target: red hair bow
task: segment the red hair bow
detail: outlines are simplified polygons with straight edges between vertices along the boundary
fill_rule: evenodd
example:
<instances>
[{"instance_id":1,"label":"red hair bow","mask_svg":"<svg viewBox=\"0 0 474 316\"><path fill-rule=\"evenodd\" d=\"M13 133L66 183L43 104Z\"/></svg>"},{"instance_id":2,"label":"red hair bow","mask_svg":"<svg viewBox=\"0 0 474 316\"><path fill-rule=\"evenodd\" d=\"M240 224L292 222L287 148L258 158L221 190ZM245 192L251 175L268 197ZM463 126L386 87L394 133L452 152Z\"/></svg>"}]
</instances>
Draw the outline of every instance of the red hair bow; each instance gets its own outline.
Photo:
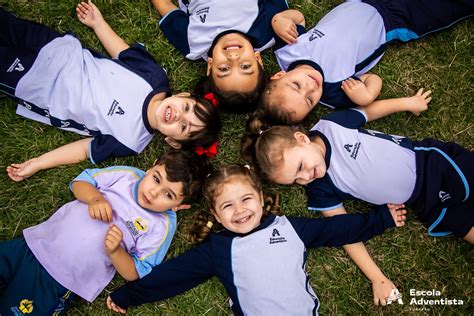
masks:
<instances>
[{"instance_id":1,"label":"red hair bow","mask_svg":"<svg viewBox=\"0 0 474 316\"><path fill-rule=\"evenodd\" d=\"M218 107L218 102L213 93L211 92L206 94L203 97L208 100L216 107Z\"/></svg>"},{"instance_id":2,"label":"red hair bow","mask_svg":"<svg viewBox=\"0 0 474 316\"><path fill-rule=\"evenodd\" d=\"M213 144L206 148L202 147L203 146L198 146L195 148L195 152L200 156L204 154L208 157L210 158L214 157L217 153L217 149L218 143L216 140Z\"/></svg>"}]
</instances>

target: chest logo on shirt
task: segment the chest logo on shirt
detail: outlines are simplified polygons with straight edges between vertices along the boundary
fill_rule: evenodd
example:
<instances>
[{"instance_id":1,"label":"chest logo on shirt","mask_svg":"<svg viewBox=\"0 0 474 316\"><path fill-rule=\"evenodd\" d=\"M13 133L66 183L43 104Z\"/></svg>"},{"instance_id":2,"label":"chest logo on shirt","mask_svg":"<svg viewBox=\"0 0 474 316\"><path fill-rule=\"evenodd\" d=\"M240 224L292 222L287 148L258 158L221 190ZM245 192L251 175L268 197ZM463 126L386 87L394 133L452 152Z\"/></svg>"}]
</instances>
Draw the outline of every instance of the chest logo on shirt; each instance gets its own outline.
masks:
<instances>
[{"instance_id":1,"label":"chest logo on shirt","mask_svg":"<svg viewBox=\"0 0 474 316\"><path fill-rule=\"evenodd\" d=\"M354 159L354 160L357 158L358 152L360 148L361 144L360 142L356 142L356 143L352 145L353 144L345 144L344 147L347 152L350 153L350 157Z\"/></svg>"},{"instance_id":2,"label":"chest logo on shirt","mask_svg":"<svg viewBox=\"0 0 474 316\"><path fill-rule=\"evenodd\" d=\"M272 233L272 237L270 237L269 242L269 244L273 244L287 242L287 241L285 237L280 235L280 233L277 229L273 229Z\"/></svg>"},{"instance_id":3,"label":"chest logo on shirt","mask_svg":"<svg viewBox=\"0 0 474 316\"><path fill-rule=\"evenodd\" d=\"M137 218L132 221L126 221L126 225L131 234L136 237L137 236L142 232L143 233L148 231L149 225L148 221L141 218Z\"/></svg>"},{"instance_id":4,"label":"chest logo on shirt","mask_svg":"<svg viewBox=\"0 0 474 316\"><path fill-rule=\"evenodd\" d=\"M201 23L205 23L207 15L209 12L209 7L204 7L206 8L202 8L196 11L196 15L198 15L200 19Z\"/></svg>"},{"instance_id":5,"label":"chest logo on shirt","mask_svg":"<svg viewBox=\"0 0 474 316\"><path fill-rule=\"evenodd\" d=\"M7 72L11 72L15 70L16 71L20 72L24 71L24 67L23 66L20 62L20 59L16 58L15 59L14 61L7 70Z\"/></svg>"},{"instance_id":6,"label":"chest logo on shirt","mask_svg":"<svg viewBox=\"0 0 474 316\"><path fill-rule=\"evenodd\" d=\"M312 41L318 38L321 38L326 35L322 32L316 29L313 29L311 34L309 38L309 41Z\"/></svg>"},{"instance_id":7,"label":"chest logo on shirt","mask_svg":"<svg viewBox=\"0 0 474 316\"><path fill-rule=\"evenodd\" d=\"M121 115L125 114L124 110L119 106L119 102L114 99L111 106L110 106L109 110L107 114L108 116L112 116L116 114L119 115Z\"/></svg>"}]
</instances>

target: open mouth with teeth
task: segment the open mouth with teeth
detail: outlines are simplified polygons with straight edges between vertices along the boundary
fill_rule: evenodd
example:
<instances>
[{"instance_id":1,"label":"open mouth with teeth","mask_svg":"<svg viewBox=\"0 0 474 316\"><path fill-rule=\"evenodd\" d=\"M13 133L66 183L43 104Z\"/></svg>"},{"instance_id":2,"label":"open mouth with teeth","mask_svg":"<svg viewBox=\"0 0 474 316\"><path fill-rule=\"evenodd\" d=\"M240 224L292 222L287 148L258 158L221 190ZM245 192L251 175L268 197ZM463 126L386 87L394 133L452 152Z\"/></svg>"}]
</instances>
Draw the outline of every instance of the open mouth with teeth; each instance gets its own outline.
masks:
<instances>
[{"instance_id":1,"label":"open mouth with teeth","mask_svg":"<svg viewBox=\"0 0 474 316\"><path fill-rule=\"evenodd\" d=\"M235 221L238 224L243 224L249 221L252 216L253 215L249 215L249 216L244 217Z\"/></svg>"},{"instance_id":2,"label":"open mouth with teeth","mask_svg":"<svg viewBox=\"0 0 474 316\"><path fill-rule=\"evenodd\" d=\"M242 48L242 46L240 45L228 45L224 47L224 50L228 51L231 50L237 50Z\"/></svg>"},{"instance_id":3,"label":"open mouth with teeth","mask_svg":"<svg viewBox=\"0 0 474 316\"><path fill-rule=\"evenodd\" d=\"M171 107L167 107L164 113L164 121L167 122L171 120L172 116L172 111Z\"/></svg>"}]
</instances>

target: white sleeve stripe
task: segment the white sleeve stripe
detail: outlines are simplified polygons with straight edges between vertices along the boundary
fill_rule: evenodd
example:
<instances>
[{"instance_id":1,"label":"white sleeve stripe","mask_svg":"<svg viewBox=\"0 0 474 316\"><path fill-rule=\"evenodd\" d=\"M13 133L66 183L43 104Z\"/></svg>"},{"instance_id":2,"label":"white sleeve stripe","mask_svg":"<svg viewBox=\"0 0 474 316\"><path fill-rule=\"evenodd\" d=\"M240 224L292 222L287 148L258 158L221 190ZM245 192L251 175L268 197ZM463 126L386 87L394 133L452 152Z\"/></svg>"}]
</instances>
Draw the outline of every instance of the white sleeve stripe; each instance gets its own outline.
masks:
<instances>
[{"instance_id":1,"label":"white sleeve stripe","mask_svg":"<svg viewBox=\"0 0 474 316\"><path fill-rule=\"evenodd\" d=\"M324 208L316 207L311 207L307 206L308 210L315 211L326 211L333 210L335 209L343 206L343 203L339 203L339 204L329 207Z\"/></svg>"}]
</instances>

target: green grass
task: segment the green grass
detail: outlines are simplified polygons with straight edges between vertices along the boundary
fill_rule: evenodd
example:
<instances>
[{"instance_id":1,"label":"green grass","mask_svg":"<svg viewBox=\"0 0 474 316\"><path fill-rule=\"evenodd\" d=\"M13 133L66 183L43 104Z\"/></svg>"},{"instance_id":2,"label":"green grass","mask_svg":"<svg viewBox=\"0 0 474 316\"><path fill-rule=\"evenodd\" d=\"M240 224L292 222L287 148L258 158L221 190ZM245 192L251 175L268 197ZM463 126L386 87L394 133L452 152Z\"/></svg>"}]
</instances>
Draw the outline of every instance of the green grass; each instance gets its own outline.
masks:
<instances>
[{"instance_id":1,"label":"green grass","mask_svg":"<svg viewBox=\"0 0 474 316\"><path fill-rule=\"evenodd\" d=\"M313 288L320 298L322 314L380 314L384 313L473 314L473 247L456 238L429 238L424 228L411 216L406 228L389 232L368 242L367 247L380 267L397 286L403 295L405 305L393 305L385 308L373 306L371 285L342 249L319 249L310 251L307 266ZM372 71L384 78L383 98L413 95L420 86L433 90L433 99L427 112L417 118L405 113L396 114L370 124L369 128L418 139L433 137L446 141L453 140L470 149L474 149L473 85L474 41L472 33L474 24L473 20L462 22L451 29L419 41L403 45L391 45L383 58ZM93 167L89 162L44 171L21 183L12 183L4 172L0 172L0 241L19 236L23 229L42 222L54 213L56 209L73 198L67 188L69 181L86 168ZM104 1L96 1L104 16L115 30L129 43L142 42L162 65L167 68L175 92L190 90L204 70L204 63L186 61L165 39L154 22L158 16L147 1ZM4 170L11 162L20 162L77 139L79 136L15 116L15 104L7 98L0 98L0 169ZM73 31L87 46L104 51L93 32L76 20L74 12L76 2L63 0L50 1L0 0L0 4L21 17L46 24L59 31ZM180 296L160 302L130 309L130 315L163 314L167 315L230 314L227 294L216 278L208 282ZM221 140L220 154L214 162L225 163L239 161L238 146L246 117L242 115L223 115L224 131ZM284 212L289 215L317 216L305 209L305 196L301 187L268 186L267 191L281 194ZM410 289L441 291L444 298L464 300L463 306L410 306ZM124 281L117 277L92 305L77 299L69 313L76 315L109 315L104 306L105 296ZM108 161L102 166L119 164L130 165L145 169L166 147L158 137L140 156ZM290 1L290 5L303 11L307 18L307 25L312 25L339 1L318 1L301 0ZM179 214L179 228L169 253L169 257L177 255L191 246L186 237L186 227L194 210L189 210ZM277 66L270 51L264 53L268 73L277 71ZM307 129L328 110L320 108L304 124ZM365 203L348 203L347 208L352 211L369 209ZM201 207L197 205L192 209L197 210Z\"/></svg>"}]
</instances>

